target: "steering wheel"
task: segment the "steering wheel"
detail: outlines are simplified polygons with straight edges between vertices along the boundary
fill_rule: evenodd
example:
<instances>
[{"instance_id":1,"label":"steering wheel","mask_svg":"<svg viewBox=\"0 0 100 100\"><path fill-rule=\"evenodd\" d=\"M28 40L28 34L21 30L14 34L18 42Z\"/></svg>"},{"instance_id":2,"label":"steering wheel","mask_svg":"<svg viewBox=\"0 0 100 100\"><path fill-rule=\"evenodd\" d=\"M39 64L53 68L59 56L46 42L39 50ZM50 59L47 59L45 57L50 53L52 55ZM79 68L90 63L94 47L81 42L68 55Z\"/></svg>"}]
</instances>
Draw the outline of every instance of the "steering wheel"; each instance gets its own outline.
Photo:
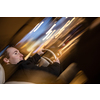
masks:
<instances>
[{"instance_id":1,"label":"steering wheel","mask_svg":"<svg viewBox=\"0 0 100 100\"><path fill-rule=\"evenodd\" d=\"M42 49L45 51L49 51L54 57L54 59L58 59L57 58L54 52L49 49ZM50 58L43 56L43 58L44 58L50 62L51 63L52 63L54 62L50 60Z\"/></svg>"},{"instance_id":2,"label":"steering wheel","mask_svg":"<svg viewBox=\"0 0 100 100\"><path fill-rule=\"evenodd\" d=\"M53 61L50 60L50 58L43 56L42 56L38 64L36 64L40 67L41 66L47 67L49 64L53 64ZM45 51L49 51L54 57L55 60L57 58L54 52L49 49L42 49ZM27 60L33 51L33 50L23 59Z\"/></svg>"},{"instance_id":3,"label":"steering wheel","mask_svg":"<svg viewBox=\"0 0 100 100\"><path fill-rule=\"evenodd\" d=\"M47 57L43 56L42 56L40 61L38 65L38 66L42 66L46 67L50 64L53 64L53 60L52 62L51 59ZM54 57L55 60L57 57L54 52L49 49L43 49L43 51L49 51Z\"/></svg>"}]
</instances>

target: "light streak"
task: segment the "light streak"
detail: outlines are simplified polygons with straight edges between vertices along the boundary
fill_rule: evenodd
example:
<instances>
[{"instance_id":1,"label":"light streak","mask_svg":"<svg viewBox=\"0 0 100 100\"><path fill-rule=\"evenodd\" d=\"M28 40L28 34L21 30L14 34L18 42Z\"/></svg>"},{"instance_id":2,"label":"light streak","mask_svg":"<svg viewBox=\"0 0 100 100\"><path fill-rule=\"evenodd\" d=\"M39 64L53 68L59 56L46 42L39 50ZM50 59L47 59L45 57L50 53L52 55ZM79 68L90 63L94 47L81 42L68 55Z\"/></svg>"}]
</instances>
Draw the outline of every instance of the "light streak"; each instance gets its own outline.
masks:
<instances>
[{"instance_id":1,"label":"light streak","mask_svg":"<svg viewBox=\"0 0 100 100\"><path fill-rule=\"evenodd\" d=\"M34 32L45 22L42 21L34 30Z\"/></svg>"},{"instance_id":2,"label":"light streak","mask_svg":"<svg viewBox=\"0 0 100 100\"><path fill-rule=\"evenodd\" d=\"M57 38L65 29L62 27L59 32L55 35L55 38Z\"/></svg>"},{"instance_id":3,"label":"light streak","mask_svg":"<svg viewBox=\"0 0 100 100\"><path fill-rule=\"evenodd\" d=\"M48 32L53 30L52 29L57 25L55 24L45 33L48 34L50 33Z\"/></svg>"},{"instance_id":4,"label":"light streak","mask_svg":"<svg viewBox=\"0 0 100 100\"><path fill-rule=\"evenodd\" d=\"M65 40L61 43L60 44L58 47L59 47L72 35L70 35L66 37Z\"/></svg>"},{"instance_id":5,"label":"light streak","mask_svg":"<svg viewBox=\"0 0 100 100\"><path fill-rule=\"evenodd\" d=\"M34 48L41 43L41 40L37 41L39 40L35 41L34 44L33 42L29 48L27 48L28 53L29 52Z\"/></svg>"},{"instance_id":6,"label":"light streak","mask_svg":"<svg viewBox=\"0 0 100 100\"><path fill-rule=\"evenodd\" d=\"M68 47L78 39L87 29L85 29L82 33L73 38L69 43L68 41L68 44L61 49L61 51Z\"/></svg>"},{"instance_id":7,"label":"light streak","mask_svg":"<svg viewBox=\"0 0 100 100\"><path fill-rule=\"evenodd\" d=\"M51 33L53 28L56 26L56 24L53 25L52 27L46 32L47 35L42 40L45 40L46 38L49 37L49 34L51 36L52 33ZM51 34L50 34L51 33Z\"/></svg>"},{"instance_id":8,"label":"light streak","mask_svg":"<svg viewBox=\"0 0 100 100\"><path fill-rule=\"evenodd\" d=\"M49 39L51 36L56 30L55 30L45 39Z\"/></svg>"},{"instance_id":9,"label":"light streak","mask_svg":"<svg viewBox=\"0 0 100 100\"><path fill-rule=\"evenodd\" d=\"M34 30L34 33L44 22L43 20L40 24L38 23L30 32L31 34Z\"/></svg>"},{"instance_id":10,"label":"light streak","mask_svg":"<svg viewBox=\"0 0 100 100\"><path fill-rule=\"evenodd\" d=\"M56 33L55 38L56 38L64 31L66 27L70 25L71 23L75 18L75 17L70 21L69 19L63 27L62 27L58 33Z\"/></svg>"},{"instance_id":11,"label":"light streak","mask_svg":"<svg viewBox=\"0 0 100 100\"><path fill-rule=\"evenodd\" d=\"M49 31L51 32L47 34L42 40L45 40L49 35L52 31Z\"/></svg>"},{"instance_id":12,"label":"light streak","mask_svg":"<svg viewBox=\"0 0 100 100\"><path fill-rule=\"evenodd\" d=\"M38 28L39 23L29 32L32 33L36 28L37 26Z\"/></svg>"}]
</instances>

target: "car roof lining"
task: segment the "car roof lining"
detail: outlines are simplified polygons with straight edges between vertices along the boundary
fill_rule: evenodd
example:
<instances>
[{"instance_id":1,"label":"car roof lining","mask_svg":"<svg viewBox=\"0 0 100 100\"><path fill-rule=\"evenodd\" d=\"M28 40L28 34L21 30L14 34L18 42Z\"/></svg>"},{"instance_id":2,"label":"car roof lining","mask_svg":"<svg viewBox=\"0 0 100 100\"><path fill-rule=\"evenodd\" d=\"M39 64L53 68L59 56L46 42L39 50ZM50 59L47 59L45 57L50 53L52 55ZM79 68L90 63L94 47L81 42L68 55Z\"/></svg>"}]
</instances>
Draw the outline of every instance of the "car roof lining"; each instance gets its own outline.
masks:
<instances>
[{"instance_id":1,"label":"car roof lining","mask_svg":"<svg viewBox=\"0 0 100 100\"><path fill-rule=\"evenodd\" d=\"M29 32L34 26L35 28L35 25L41 21L41 19L42 21L44 17L39 18L41 17L0 17L0 42L1 40L0 45L0 51L1 51L8 45L12 43L12 40L13 42L15 38L17 41L12 44L16 44L20 39L24 37L24 35L26 35L28 31ZM26 29L28 30L26 31L25 29L26 27L31 27ZM24 28L25 31L23 31L25 33L21 33Z\"/></svg>"}]
</instances>

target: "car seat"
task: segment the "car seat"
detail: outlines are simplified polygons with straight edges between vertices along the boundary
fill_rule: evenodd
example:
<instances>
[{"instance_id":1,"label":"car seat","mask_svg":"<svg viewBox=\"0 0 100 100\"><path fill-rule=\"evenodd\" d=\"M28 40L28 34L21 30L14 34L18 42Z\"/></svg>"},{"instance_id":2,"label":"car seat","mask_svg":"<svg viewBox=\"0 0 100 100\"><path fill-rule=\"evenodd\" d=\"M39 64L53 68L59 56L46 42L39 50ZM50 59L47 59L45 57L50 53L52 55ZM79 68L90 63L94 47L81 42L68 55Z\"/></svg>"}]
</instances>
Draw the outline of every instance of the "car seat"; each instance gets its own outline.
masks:
<instances>
[{"instance_id":1,"label":"car seat","mask_svg":"<svg viewBox=\"0 0 100 100\"><path fill-rule=\"evenodd\" d=\"M23 82L19 81L21 82L17 81L13 81L5 82L5 72L3 67L0 63L0 84L34 84L30 82Z\"/></svg>"},{"instance_id":2,"label":"car seat","mask_svg":"<svg viewBox=\"0 0 100 100\"><path fill-rule=\"evenodd\" d=\"M60 76L59 76L55 82L52 83L56 84L54 83L60 84L64 84L62 83L66 84L64 83L77 84L82 84L86 82L87 81L87 77L85 75L83 71L79 71L76 67L77 64L75 63L73 63L69 65L68 68L65 69L64 72L62 72ZM29 82L17 81L9 81L5 82L5 72L3 67L0 63L0 84L36 84L32 82L33 83Z\"/></svg>"},{"instance_id":3,"label":"car seat","mask_svg":"<svg viewBox=\"0 0 100 100\"><path fill-rule=\"evenodd\" d=\"M60 75L57 79L57 81L61 79L65 81L66 83L71 84L82 84L86 82L87 82L88 79L87 78L83 71L78 68L77 63L74 62L70 64Z\"/></svg>"},{"instance_id":4,"label":"car seat","mask_svg":"<svg viewBox=\"0 0 100 100\"><path fill-rule=\"evenodd\" d=\"M6 83L5 82L5 73L2 65L0 63L0 84Z\"/></svg>"}]
</instances>

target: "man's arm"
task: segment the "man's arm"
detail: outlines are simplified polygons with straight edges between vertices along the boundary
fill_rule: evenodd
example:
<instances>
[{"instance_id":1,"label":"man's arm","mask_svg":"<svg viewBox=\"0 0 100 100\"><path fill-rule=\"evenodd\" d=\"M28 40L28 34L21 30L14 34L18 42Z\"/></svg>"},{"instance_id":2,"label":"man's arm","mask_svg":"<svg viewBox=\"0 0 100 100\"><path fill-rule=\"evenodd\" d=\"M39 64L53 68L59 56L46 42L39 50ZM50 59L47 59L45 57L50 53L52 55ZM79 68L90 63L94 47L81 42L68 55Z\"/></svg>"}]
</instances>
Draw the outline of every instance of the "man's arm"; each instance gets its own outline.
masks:
<instances>
[{"instance_id":1,"label":"man's arm","mask_svg":"<svg viewBox=\"0 0 100 100\"><path fill-rule=\"evenodd\" d=\"M44 67L42 66L37 69L42 70L50 73L54 75L59 76L61 71L60 64L56 62L52 63L54 64L47 66L49 67Z\"/></svg>"},{"instance_id":2,"label":"man's arm","mask_svg":"<svg viewBox=\"0 0 100 100\"><path fill-rule=\"evenodd\" d=\"M27 59L30 61L35 64L37 64L39 60L41 57L40 55L45 53L44 52L43 53L41 49L40 51L36 51L38 52L33 56Z\"/></svg>"},{"instance_id":3,"label":"man's arm","mask_svg":"<svg viewBox=\"0 0 100 100\"><path fill-rule=\"evenodd\" d=\"M35 64L38 63L39 59L41 58L39 54L38 56L37 52L34 56L28 58L27 60Z\"/></svg>"},{"instance_id":4,"label":"man's arm","mask_svg":"<svg viewBox=\"0 0 100 100\"><path fill-rule=\"evenodd\" d=\"M55 75L58 76L60 75L61 71L60 62L58 58L57 58L53 61L54 63L49 65L48 67L44 67L42 66L37 69L43 70L50 73Z\"/></svg>"}]
</instances>

